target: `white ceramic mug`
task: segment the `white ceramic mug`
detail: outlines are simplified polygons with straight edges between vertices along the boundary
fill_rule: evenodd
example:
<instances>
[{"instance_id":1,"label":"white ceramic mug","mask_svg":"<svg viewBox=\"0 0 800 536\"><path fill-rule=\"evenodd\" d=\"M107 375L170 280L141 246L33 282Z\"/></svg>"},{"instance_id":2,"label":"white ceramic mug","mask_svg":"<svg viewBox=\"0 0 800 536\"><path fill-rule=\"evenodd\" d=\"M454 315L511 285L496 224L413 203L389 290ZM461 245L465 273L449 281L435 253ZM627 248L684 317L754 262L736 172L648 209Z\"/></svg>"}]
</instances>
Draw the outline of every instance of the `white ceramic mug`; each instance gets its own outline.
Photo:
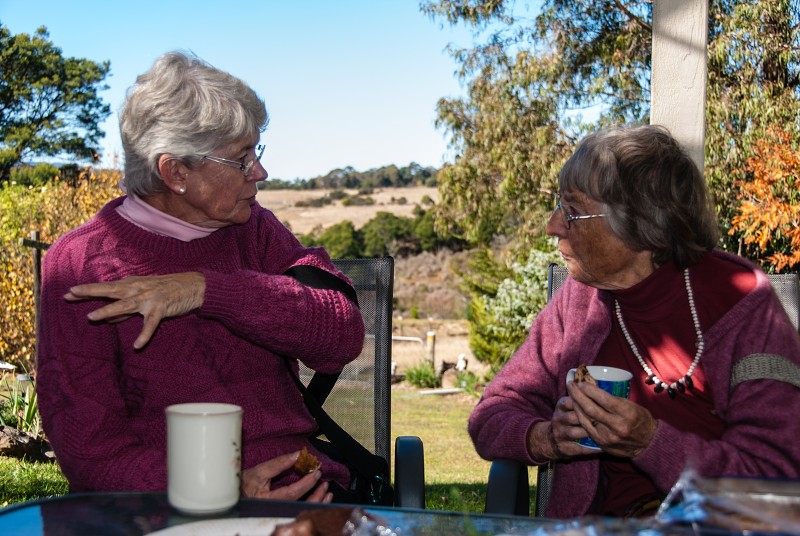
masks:
<instances>
[{"instance_id":1,"label":"white ceramic mug","mask_svg":"<svg viewBox=\"0 0 800 536\"><path fill-rule=\"evenodd\" d=\"M630 394L630 383L633 375L627 370L612 367L589 365L587 368L592 377L597 381L598 387L612 395L624 398L629 398ZM576 441L582 446L598 450L601 449L590 436ZM568 370L567 379L567 383L573 381L576 370L575 368Z\"/></svg>"},{"instance_id":2,"label":"white ceramic mug","mask_svg":"<svg viewBox=\"0 0 800 536\"><path fill-rule=\"evenodd\" d=\"M205 515L224 512L236 504L240 496L242 408L236 405L219 403L185 403L166 407L167 437L168 498L170 504L181 512L192 515Z\"/></svg>"}]
</instances>

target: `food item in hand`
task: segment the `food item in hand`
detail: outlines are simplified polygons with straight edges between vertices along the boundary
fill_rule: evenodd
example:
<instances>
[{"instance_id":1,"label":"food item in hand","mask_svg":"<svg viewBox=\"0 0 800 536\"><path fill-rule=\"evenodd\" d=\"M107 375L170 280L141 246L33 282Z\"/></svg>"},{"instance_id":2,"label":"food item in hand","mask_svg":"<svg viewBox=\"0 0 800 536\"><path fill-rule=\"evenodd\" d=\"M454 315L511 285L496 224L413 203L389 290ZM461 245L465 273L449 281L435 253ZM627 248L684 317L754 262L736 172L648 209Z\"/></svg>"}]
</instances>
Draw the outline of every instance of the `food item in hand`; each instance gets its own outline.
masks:
<instances>
[{"instance_id":1,"label":"food item in hand","mask_svg":"<svg viewBox=\"0 0 800 536\"><path fill-rule=\"evenodd\" d=\"M590 373L586 365L581 364L576 370L574 377L574 382L578 383L585 382L593 385L597 385L597 381L595 379Z\"/></svg>"},{"instance_id":2,"label":"food item in hand","mask_svg":"<svg viewBox=\"0 0 800 536\"><path fill-rule=\"evenodd\" d=\"M356 534L381 534L380 527L386 525L382 521L358 507L326 507L312 510L305 510L299 513L294 521L276 526L271 536L336 536Z\"/></svg>"},{"instance_id":3,"label":"food item in hand","mask_svg":"<svg viewBox=\"0 0 800 536\"><path fill-rule=\"evenodd\" d=\"M308 474L320 469L321 464L314 454L309 453L306 447L304 446L294 466L295 471L301 474Z\"/></svg>"}]
</instances>

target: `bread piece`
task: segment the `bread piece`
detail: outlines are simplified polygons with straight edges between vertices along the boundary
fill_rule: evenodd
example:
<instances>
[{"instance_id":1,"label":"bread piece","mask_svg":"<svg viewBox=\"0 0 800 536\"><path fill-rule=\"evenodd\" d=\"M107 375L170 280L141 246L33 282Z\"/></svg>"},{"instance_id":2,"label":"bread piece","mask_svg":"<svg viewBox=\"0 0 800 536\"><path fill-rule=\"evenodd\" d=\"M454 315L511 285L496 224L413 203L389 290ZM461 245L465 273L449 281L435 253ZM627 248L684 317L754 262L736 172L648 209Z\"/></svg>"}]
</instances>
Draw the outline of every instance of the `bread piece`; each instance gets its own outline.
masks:
<instances>
[{"instance_id":1,"label":"bread piece","mask_svg":"<svg viewBox=\"0 0 800 536\"><path fill-rule=\"evenodd\" d=\"M310 510L305 510L299 513L294 521L276 526L272 536L338 536L352 534L382 534L380 527L386 525L384 521L368 513L360 507L333 507L328 507Z\"/></svg>"},{"instance_id":2,"label":"bread piece","mask_svg":"<svg viewBox=\"0 0 800 536\"><path fill-rule=\"evenodd\" d=\"M581 364L576 370L574 377L574 382L579 383L585 382L593 385L597 385L597 382L590 373L586 365Z\"/></svg>"},{"instance_id":3,"label":"bread piece","mask_svg":"<svg viewBox=\"0 0 800 536\"><path fill-rule=\"evenodd\" d=\"M314 454L309 453L306 447L304 446L294 466L295 471L301 474L307 474L312 473L320 468L321 464Z\"/></svg>"}]
</instances>

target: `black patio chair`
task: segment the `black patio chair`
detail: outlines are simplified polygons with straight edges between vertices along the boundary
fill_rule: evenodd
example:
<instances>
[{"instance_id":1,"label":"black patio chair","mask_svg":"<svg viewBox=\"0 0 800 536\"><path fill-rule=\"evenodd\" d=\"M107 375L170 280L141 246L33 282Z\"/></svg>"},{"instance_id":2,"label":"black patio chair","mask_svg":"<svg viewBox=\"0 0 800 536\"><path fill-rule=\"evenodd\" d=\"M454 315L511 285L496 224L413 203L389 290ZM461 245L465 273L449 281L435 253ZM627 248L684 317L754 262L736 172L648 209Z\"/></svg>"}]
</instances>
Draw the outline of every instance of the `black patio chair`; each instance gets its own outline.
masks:
<instances>
[{"instance_id":1,"label":"black patio chair","mask_svg":"<svg viewBox=\"0 0 800 536\"><path fill-rule=\"evenodd\" d=\"M350 279L355 287L361 312L364 320L366 337L361 354L344 368L323 406L327 413L355 439L367 449L385 459L391 468L390 432L391 412L391 347L394 261L392 257L371 258L333 259L334 265ZM421 508L425 507L423 444L417 436L400 436L395 439L395 461L394 480L395 506ZM303 382L307 384L314 372L301 365L300 375Z\"/></svg>"}]
</instances>

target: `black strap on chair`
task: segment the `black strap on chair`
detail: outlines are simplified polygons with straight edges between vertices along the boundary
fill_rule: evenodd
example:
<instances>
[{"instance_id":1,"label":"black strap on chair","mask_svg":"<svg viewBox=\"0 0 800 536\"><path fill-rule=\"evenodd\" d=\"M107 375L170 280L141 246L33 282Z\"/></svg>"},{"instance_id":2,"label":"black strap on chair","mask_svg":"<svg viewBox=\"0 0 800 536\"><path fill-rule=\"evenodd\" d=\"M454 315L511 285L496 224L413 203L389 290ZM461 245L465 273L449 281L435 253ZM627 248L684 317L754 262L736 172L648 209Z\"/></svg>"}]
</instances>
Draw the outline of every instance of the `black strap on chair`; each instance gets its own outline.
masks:
<instances>
[{"instance_id":1,"label":"black strap on chair","mask_svg":"<svg viewBox=\"0 0 800 536\"><path fill-rule=\"evenodd\" d=\"M282 274L291 277L303 284L310 287L320 289L327 289L339 291L358 306L358 301L357 294L354 288L345 281L331 273L314 266L302 265L292 266Z\"/></svg>"},{"instance_id":2,"label":"black strap on chair","mask_svg":"<svg viewBox=\"0 0 800 536\"><path fill-rule=\"evenodd\" d=\"M298 265L290 268L282 274L293 278L302 284L311 288L335 290L340 292L358 307L358 300L356 290L345 281L331 273L314 266ZM315 372L307 388L319 403L323 405L339 377L339 373L330 374Z\"/></svg>"},{"instance_id":3,"label":"black strap on chair","mask_svg":"<svg viewBox=\"0 0 800 536\"><path fill-rule=\"evenodd\" d=\"M339 377L339 373L329 374L315 372L308 386L304 386L290 364L288 358L283 359L293 380L303 397L305 404L317 423L319 429L317 435L325 435L327 442L350 468L356 472L367 489L349 490L366 496L360 498L369 503L388 505L393 504L393 491L388 480L388 467L384 458L372 453L357 441L327 414L322 405ZM354 288L338 277L321 269L311 266L295 266L283 273L303 284L312 288L338 290L358 306L357 294ZM358 483L359 479L354 478L353 483Z\"/></svg>"},{"instance_id":4,"label":"black strap on chair","mask_svg":"<svg viewBox=\"0 0 800 536\"><path fill-rule=\"evenodd\" d=\"M292 378L303 397L305 404L319 426L318 435L324 434L328 442L334 449L341 461L345 463L361 477L368 489L358 491L366 496L361 497L366 503L388 505L393 505L393 493L388 480L388 467L385 460L367 449L357 441L331 418L309 390L303 384L291 368L289 361L284 360Z\"/></svg>"}]
</instances>

